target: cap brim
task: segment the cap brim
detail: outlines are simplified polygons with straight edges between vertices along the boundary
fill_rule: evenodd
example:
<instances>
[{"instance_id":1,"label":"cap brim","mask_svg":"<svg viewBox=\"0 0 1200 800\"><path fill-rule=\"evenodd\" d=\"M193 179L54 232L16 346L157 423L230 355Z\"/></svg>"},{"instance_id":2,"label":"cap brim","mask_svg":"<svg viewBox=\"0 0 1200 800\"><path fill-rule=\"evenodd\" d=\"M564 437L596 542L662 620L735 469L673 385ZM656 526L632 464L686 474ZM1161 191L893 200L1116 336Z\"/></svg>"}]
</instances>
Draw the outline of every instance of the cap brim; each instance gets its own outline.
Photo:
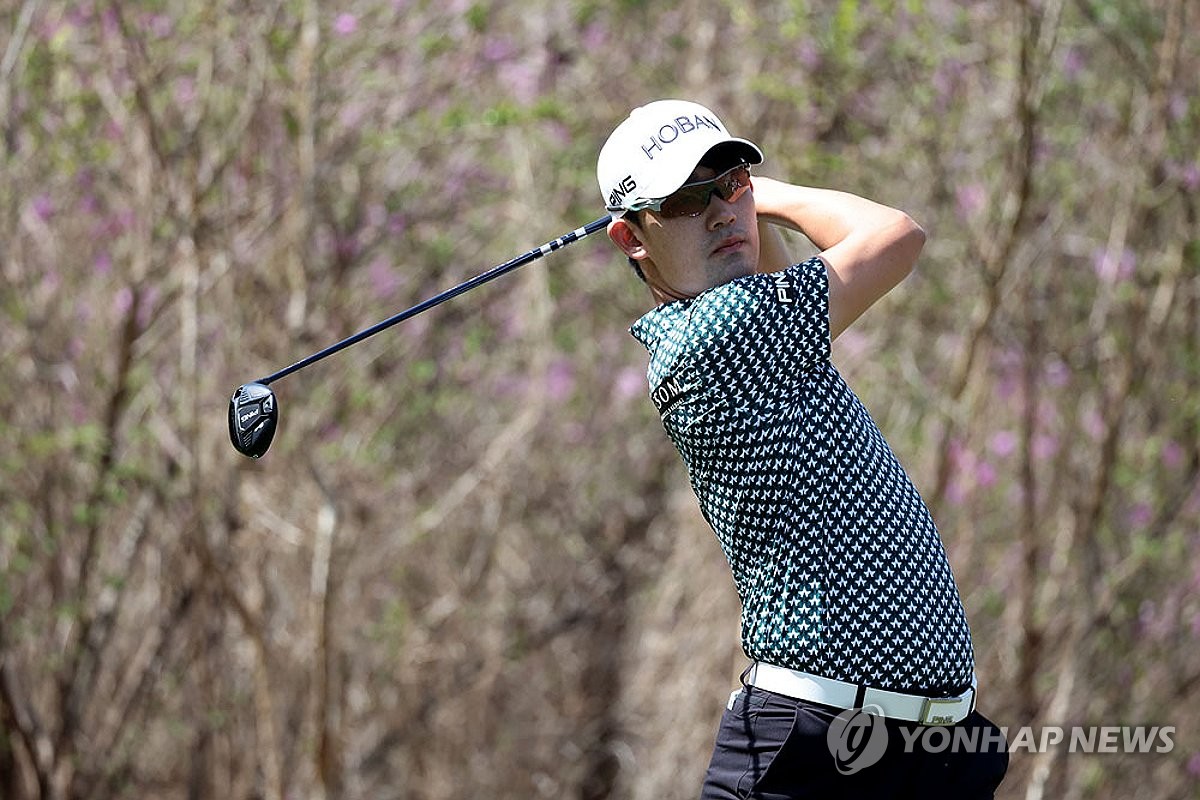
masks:
<instances>
[{"instance_id":1,"label":"cap brim","mask_svg":"<svg viewBox=\"0 0 1200 800\"><path fill-rule=\"evenodd\" d=\"M727 150L730 156L743 158L753 166L762 163L763 155L757 146L748 140L737 138L729 138L706 147L696 152L689 157L676 159L671 167L662 171L654 182L643 186L639 186L639 198L647 200L655 200L669 196L686 183L697 165L716 154L723 155Z\"/></svg>"},{"instance_id":2,"label":"cap brim","mask_svg":"<svg viewBox=\"0 0 1200 800\"><path fill-rule=\"evenodd\" d=\"M757 165L763 163L764 157L760 149L753 143L744 139L735 138L713 145L701 158L699 163L710 157L719 160L726 157L726 150L730 159L739 158L752 165Z\"/></svg>"}]
</instances>

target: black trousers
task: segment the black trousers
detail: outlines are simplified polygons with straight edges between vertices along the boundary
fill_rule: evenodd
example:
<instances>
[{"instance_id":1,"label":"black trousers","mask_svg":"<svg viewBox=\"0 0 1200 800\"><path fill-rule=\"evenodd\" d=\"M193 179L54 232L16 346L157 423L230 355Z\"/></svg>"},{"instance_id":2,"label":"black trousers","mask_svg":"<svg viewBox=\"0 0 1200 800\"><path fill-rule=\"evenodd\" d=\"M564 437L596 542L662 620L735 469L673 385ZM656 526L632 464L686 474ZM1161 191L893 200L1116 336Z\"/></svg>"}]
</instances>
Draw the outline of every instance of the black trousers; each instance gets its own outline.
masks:
<instances>
[{"instance_id":1,"label":"black trousers","mask_svg":"<svg viewBox=\"0 0 1200 800\"><path fill-rule=\"evenodd\" d=\"M793 699L753 687L745 687L723 715L701 796L702 800L798 800L802 798L875 798L909 799L954 798L958 800L992 799L1008 767L1007 745L998 727L976 711L957 725L938 729L858 714L856 723L846 724L847 715L841 710ZM834 754L841 736L849 736L852 746ZM862 726L871 724L883 727L883 732ZM835 728L831 746L830 726Z\"/></svg>"}]
</instances>

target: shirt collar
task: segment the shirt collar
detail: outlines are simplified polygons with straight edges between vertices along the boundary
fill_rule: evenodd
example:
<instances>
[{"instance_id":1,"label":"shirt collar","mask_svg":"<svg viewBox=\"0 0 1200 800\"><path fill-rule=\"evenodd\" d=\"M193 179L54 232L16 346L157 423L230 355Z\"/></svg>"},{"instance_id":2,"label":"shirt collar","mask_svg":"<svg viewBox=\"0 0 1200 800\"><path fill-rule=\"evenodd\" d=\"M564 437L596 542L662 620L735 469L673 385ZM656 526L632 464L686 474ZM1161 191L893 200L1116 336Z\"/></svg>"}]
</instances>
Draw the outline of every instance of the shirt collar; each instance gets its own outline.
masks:
<instances>
[{"instance_id":1,"label":"shirt collar","mask_svg":"<svg viewBox=\"0 0 1200 800\"><path fill-rule=\"evenodd\" d=\"M692 302L692 299L673 301L660 305L640 317L629 329L630 333L649 351L653 351L654 347L667 332L681 317L685 316Z\"/></svg>"}]
</instances>

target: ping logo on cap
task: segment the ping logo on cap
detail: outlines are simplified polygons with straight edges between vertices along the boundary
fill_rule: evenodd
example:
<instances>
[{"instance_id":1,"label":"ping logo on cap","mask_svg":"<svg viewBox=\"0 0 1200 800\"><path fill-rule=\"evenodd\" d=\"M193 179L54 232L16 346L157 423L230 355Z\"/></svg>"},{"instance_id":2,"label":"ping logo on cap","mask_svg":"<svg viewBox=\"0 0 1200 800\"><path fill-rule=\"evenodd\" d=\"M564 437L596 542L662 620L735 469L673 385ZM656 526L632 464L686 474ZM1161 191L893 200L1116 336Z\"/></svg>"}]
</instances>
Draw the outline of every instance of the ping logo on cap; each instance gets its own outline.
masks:
<instances>
[{"instance_id":1,"label":"ping logo on cap","mask_svg":"<svg viewBox=\"0 0 1200 800\"><path fill-rule=\"evenodd\" d=\"M641 147L648 159L653 160L655 150L662 151L664 146L677 140L682 135L706 128L719 132L724 132L722 125L714 118L697 114L685 116L679 116L660 127L656 134L651 134L649 144Z\"/></svg>"},{"instance_id":2,"label":"ping logo on cap","mask_svg":"<svg viewBox=\"0 0 1200 800\"><path fill-rule=\"evenodd\" d=\"M631 174L620 181L610 194L607 203L607 208L620 208L626 196L635 190L637 185Z\"/></svg>"}]
</instances>

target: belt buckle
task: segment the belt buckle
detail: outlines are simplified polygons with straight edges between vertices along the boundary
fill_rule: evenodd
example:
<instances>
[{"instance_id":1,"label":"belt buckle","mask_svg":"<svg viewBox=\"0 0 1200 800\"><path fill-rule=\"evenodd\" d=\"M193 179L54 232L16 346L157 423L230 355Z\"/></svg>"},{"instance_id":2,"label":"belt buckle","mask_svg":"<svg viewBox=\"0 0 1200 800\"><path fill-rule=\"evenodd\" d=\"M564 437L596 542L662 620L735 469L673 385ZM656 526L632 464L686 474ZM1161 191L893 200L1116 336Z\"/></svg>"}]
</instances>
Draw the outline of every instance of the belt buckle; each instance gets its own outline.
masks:
<instances>
[{"instance_id":1,"label":"belt buckle","mask_svg":"<svg viewBox=\"0 0 1200 800\"><path fill-rule=\"evenodd\" d=\"M932 698L926 697L924 700L919 721L922 725L939 726L956 724L955 713L939 713L944 706L957 706L964 699L960 697L950 698Z\"/></svg>"}]
</instances>

